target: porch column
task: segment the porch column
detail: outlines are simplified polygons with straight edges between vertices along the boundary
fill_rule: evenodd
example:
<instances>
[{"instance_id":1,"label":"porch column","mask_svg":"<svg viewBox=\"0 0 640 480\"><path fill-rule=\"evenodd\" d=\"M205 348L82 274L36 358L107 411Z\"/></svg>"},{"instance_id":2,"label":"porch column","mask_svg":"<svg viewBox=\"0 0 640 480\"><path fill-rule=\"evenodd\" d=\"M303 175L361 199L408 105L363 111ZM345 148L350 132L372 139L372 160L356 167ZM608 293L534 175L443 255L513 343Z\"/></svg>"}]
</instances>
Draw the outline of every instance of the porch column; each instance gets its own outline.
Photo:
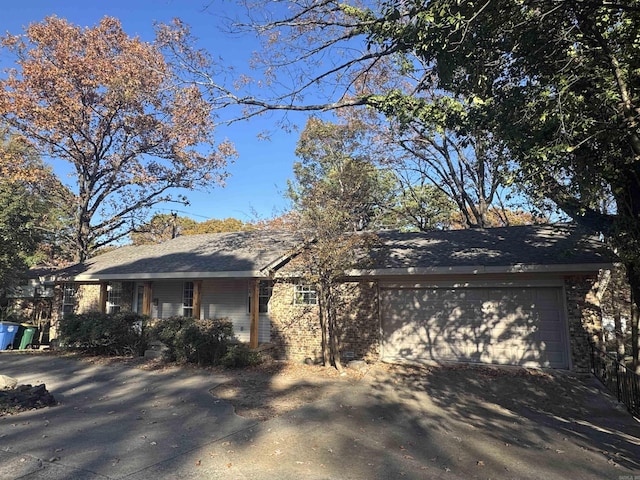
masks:
<instances>
[{"instance_id":1,"label":"porch column","mask_svg":"<svg viewBox=\"0 0 640 480\"><path fill-rule=\"evenodd\" d=\"M152 291L152 282L144 282L143 289L142 311L142 315L149 316L151 315Z\"/></svg>"},{"instance_id":2,"label":"porch column","mask_svg":"<svg viewBox=\"0 0 640 480\"><path fill-rule=\"evenodd\" d=\"M259 279L254 279L251 283L251 312L250 335L250 348L254 349L258 347L259 323Z\"/></svg>"},{"instance_id":3,"label":"porch column","mask_svg":"<svg viewBox=\"0 0 640 480\"><path fill-rule=\"evenodd\" d=\"M202 281L194 281L193 300L193 318L200 319L201 309L201 301Z\"/></svg>"},{"instance_id":4,"label":"porch column","mask_svg":"<svg viewBox=\"0 0 640 480\"><path fill-rule=\"evenodd\" d=\"M99 307L99 309L100 313L106 313L107 309L106 310L108 295L108 284L109 283L105 282L100 283Z\"/></svg>"}]
</instances>

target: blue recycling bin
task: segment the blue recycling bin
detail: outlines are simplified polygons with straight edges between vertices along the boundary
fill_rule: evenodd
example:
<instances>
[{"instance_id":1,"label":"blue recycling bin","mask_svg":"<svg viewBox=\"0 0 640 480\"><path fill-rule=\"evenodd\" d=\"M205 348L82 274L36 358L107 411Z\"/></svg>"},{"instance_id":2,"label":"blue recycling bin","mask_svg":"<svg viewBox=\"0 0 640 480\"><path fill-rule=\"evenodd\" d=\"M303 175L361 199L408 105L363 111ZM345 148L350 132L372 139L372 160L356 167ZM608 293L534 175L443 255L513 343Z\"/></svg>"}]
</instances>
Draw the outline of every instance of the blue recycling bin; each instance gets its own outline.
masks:
<instances>
[{"instance_id":1,"label":"blue recycling bin","mask_svg":"<svg viewBox=\"0 0 640 480\"><path fill-rule=\"evenodd\" d=\"M13 348L13 344L14 338L20 326L19 324L11 322L0 322L0 350L10 350Z\"/></svg>"}]
</instances>

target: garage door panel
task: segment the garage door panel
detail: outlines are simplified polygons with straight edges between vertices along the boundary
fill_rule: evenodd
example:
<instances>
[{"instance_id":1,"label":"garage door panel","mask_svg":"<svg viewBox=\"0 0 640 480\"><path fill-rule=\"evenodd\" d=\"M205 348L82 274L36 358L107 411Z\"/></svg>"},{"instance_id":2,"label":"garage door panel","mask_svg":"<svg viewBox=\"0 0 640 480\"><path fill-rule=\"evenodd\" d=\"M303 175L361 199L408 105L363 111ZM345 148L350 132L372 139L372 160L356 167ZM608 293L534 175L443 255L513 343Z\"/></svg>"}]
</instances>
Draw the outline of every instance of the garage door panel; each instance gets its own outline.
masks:
<instances>
[{"instance_id":1,"label":"garage door panel","mask_svg":"<svg viewBox=\"0 0 640 480\"><path fill-rule=\"evenodd\" d=\"M381 300L383 335L383 355L388 358L397 358L460 361L568 368L568 357L561 289L557 287L526 288L482 288L446 289L390 288L381 290Z\"/></svg>"}]
</instances>

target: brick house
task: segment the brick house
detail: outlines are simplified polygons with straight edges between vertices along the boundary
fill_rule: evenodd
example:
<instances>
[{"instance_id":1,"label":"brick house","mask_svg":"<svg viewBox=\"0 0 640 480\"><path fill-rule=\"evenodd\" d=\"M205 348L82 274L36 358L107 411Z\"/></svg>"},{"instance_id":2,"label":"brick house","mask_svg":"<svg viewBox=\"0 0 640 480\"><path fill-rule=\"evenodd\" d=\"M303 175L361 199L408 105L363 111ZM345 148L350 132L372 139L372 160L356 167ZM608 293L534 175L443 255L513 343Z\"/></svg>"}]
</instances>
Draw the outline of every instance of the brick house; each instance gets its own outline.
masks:
<instances>
[{"instance_id":1,"label":"brick house","mask_svg":"<svg viewBox=\"0 0 640 480\"><path fill-rule=\"evenodd\" d=\"M601 342L602 330L598 294L598 272L612 267L612 256L605 251L601 243L572 225L507 227L482 230L435 231L427 233L379 231L379 245L368 253L367 268L348 272L342 287L344 303L341 309L341 355L346 359L430 361L458 361L558 368L587 371L589 342ZM320 358L320 335L317 291L299 278L291 260L304 253L299 238L292 233L252 231L179 237L158 245L128 246L90 259L84 263L56 272L52 326L67 312L132 310L158 319L181 315L203 318L230 318L237 338L254 346L271 343L277 357L302 360Z\"/></svg>"}]
</instances>

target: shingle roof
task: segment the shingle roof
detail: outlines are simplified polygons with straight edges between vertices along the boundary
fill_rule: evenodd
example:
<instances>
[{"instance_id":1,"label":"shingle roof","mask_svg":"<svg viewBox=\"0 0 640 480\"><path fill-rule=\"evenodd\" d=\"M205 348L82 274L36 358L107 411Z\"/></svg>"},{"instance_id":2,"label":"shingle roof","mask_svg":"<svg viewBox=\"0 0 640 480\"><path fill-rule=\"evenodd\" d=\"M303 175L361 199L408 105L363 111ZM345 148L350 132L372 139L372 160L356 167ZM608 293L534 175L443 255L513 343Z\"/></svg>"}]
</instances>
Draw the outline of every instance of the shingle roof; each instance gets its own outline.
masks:
<instances>
[{"instance_id":1,"label":"shingle roof","mask_svg":"<svg viewBox=\"0 0 640 480\"><path fill-rule=\"evenodd\" d=\"M496 228L422 232L411 233L394 231L385 231L378 234L382 244L369 256L372 260L371 268L380 269L466 267L511 267L520 265L541 266L604 264L611 263L615 258L599 240L574 225L539 225Z\"/></svg>"},{"instance_id":2,"label":"shingle roof","mask_svg":"<svg viewBox=\"0 0 640 480\"><path fill-rule=\"evenodd\" d=\"M563 268L572 272L572 266L588 266L591 271L616 260L600 241L577 227L570 225L552 225L548 226L522 226L498 228L420 232L378 231L379 245L367 254L368 259L362 271L374 272L419 270L460 272L465 270L492 271L515 271L520 266L545 266L560 272ZM184 236L159 244L123 247L58 272L58 277L80 280L166 278L220 276L245 277L268 274L264 269L293 254L301 244L301 238L289 232L247 231L241 232Z\"/></svg>"},{"instance_id":3,"label":"shingle roof","mask_svg":"<svg viewBox=\"0 0 640 480\"><path fill-rule=\"evenodd\" d=\"M197 274L225 275L232 272L237 276L251 276L293 250L301 241L292 233L280 232L248 231L239 232L182 236L159 244L122 247L110 252L89 259L83 264L74 265L59 272L59 276L78 279L127 278L163 277L167 278Z\"/></svg>"}]
</instances>

